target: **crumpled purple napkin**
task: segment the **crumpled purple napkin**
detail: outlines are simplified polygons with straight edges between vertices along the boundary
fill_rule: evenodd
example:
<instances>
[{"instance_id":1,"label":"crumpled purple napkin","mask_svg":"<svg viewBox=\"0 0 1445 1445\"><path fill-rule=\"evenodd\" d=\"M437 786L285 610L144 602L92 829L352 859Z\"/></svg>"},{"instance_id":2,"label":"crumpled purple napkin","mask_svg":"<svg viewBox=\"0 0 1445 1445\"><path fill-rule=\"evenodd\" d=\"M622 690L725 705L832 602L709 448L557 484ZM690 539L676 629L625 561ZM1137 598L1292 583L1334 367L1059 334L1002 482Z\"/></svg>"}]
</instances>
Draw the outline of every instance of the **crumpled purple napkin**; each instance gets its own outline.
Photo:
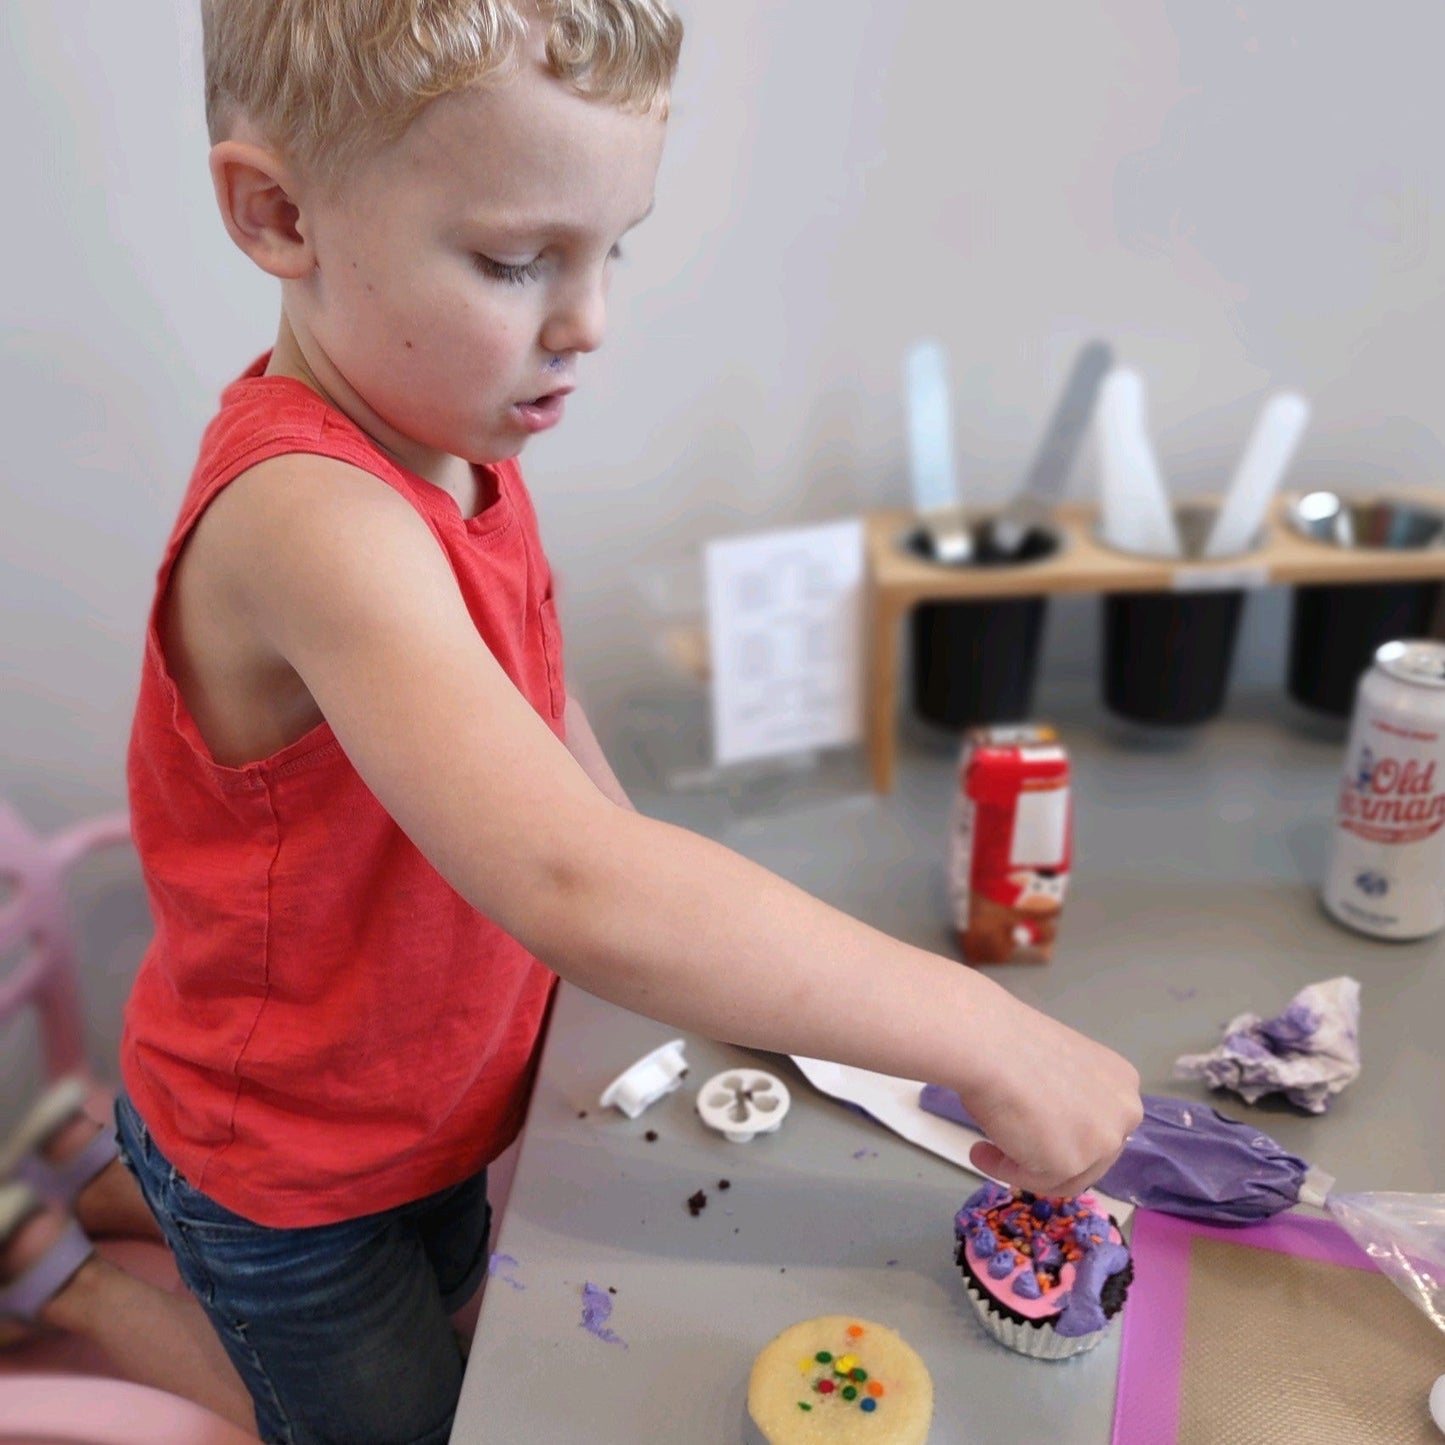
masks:
<instances>
[{"instance_id":1,"label":"crumpled purple napkin","mask_svg":"<svg viewBox=\"0 0 1445 1445\"><path fill-rule=\"evenodd\" d=\"M1261 1221L1299 1202L1322 1205L1334 1182L1333 1178L1288 1152L1278 1142L1249 1125L1222 1115L1207 1105L1169 1096L1143 1095L1145 1117L1110 1170L1097 1182L1097 1187L1116 1198L1165 1213L1217 1223L1242 1224ZM939 1085L923 1085L918 1105L927 1112L979 1130L956 1092Z\"/></svg>"},{"instance_id":2,"label":"crumpled purple napkin","mask_svg":"<svg viewBox=\"0 0 1445 1445\"><path fill-rule=\"evenodd\" d=\"M1359 1075L1361 1065L1358 1035L1360 986L1352 977L1341 977L1309 985L1298 993L1280 1016L1266 1020L1253 1013L1240 1014L1226 1026L1221 1044L1208 1053L1180 1056L1174 1065L1174 1077L1203 1079L1211 1088L1231 1089L1252 1104L1268 1093L1281 1092L1293 1104L1312 1113L1324 1113L1331 1098Z\"/></svg>"}]
</instances>

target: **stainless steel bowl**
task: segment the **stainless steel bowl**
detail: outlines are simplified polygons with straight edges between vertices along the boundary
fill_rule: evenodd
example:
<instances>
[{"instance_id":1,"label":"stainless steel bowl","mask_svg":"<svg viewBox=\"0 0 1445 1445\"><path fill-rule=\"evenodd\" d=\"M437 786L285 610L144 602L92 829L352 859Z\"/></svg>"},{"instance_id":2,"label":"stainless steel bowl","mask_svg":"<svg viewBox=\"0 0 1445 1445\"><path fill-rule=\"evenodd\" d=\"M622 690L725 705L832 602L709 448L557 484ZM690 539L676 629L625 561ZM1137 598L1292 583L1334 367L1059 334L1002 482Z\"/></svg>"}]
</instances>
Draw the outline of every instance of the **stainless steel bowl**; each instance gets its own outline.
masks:
<instances>
[{"instance_id":1,"label":"stainless steel bowl","mask_svg":"<svg viewBox=\"0 0 1445 1445\"><path fill-rule=\"evenodd\" d=\"M1314 491L1293 499L1286 508L1289 526L1304 536L1326 544L1353 549L1416 550L1437 547L1445 541L1445 512L1418 502L1392 497L1350 497L1327 491Z\"/></svg>"},{"instance_id":2,"label":"stainless steel bowl","mask_svg":"<svg viewBox=\"0 0 1445 1445\"><path fill-rule=\"evenodd\" d=\"M1052 526L1031 527L1016 550L1006 550L999 545L993 534L991 518L987 516L965 516L960 519L960 530L965 541L956 557L944 558L937 555L929 531L921 525L909 528L895 540L903 552L942 567L953 568L993 568L1025 566L1041 562L1059 554L1067 545L1066 534Z\"/></svg>"}]
</instances>

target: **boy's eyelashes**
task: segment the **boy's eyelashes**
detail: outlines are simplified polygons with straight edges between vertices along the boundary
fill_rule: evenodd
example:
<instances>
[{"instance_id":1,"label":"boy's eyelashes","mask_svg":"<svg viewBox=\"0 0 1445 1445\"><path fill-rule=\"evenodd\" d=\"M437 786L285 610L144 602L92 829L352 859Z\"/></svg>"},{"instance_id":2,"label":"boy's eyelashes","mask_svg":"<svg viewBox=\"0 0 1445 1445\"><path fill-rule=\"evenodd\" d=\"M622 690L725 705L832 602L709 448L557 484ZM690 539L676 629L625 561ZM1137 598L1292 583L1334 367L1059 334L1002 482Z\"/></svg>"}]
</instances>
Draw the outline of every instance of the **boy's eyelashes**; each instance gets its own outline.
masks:
<instances>
[{"instance_id":1,"label":"boy's eyelashes","mask_svg":"<svg viewBox=\"0 0 1445 1445\"><path fill-rule=\"evenodd\" d=\"M506 263L479 252L473 254L474 263L483 273L495 279L511 285L520 285L538 279L543 270L544 258L540 255L525 263ZM608 262L620 260L622 256L620 245L614 245L608 253Z\"/></svg>"},{"instance_id":2,"label":"boy's eyelashes","mask_svg":"<svg viewBox=\"0 0 1445 1445\"><path fill-rule=\"evenodd\" d=\"M474 260L479 270L490 277L508 284L519 285L537 279L541 271L540 258L521 264L510 264L498 261L481 253L474 253Z\"/></svg>"}]
</instances>

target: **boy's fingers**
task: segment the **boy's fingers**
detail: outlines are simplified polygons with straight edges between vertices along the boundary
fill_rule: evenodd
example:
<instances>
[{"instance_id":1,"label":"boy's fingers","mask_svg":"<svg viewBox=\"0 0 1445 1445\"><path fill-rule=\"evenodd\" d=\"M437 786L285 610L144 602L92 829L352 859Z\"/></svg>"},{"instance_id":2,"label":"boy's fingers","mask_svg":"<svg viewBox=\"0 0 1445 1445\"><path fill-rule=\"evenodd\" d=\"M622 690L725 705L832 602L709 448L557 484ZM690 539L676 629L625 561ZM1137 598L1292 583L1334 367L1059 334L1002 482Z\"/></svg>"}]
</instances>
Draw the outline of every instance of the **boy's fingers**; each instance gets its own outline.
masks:
<instances>
[{"instance_id":1,"label":"boy's fingers","mask_svg":"<svg viewBox=\"0 0 1445 1445\"><path fill-rule=\"evenodd\" d=\"M1062 1181L1042 1175L1009 1156L992 1142L985 1140L974 1144L970 1150L970 1161L980 1171L1032 1193L1060 1197L1078 1194L1095 1182L1110 1166L1112 1159L1100 1161L1086 1170Z\"/></svg>"},{"instance_id":2,"label":"boy's fingers","mask_svg":"<svg viewBox=\"0 0 1445 1445\"><path fill-rule=\"evenodd\" d=\"M998 1147L986 1140L973 1143L969 1152L970 1161L980 1172L999 1177L1000 1166L1008 1162L1006 1157Z\"/></svg>"}]
</instances>

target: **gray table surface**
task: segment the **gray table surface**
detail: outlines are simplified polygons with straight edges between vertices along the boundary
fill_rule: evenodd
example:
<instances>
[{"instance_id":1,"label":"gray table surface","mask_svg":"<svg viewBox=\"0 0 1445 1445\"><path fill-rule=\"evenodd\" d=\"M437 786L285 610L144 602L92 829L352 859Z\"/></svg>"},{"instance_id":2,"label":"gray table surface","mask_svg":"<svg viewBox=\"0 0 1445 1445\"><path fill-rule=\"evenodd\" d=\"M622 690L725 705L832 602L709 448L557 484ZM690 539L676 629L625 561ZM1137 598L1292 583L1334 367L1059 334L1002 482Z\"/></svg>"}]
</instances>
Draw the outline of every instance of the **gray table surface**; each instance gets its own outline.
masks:
<instances>
[{"instance_id":1,"label":"gray table surface","mask_svg":"<svg viewBox=\"0 0 1445 1445\"><path fill-rule=\"evenodd\" d=\"M755 1440L744 1405L752 1358L779 1329L810 1315L847 1312L893 1325L920 1351L936 1382L935 1445L1102 1444L1109 1439L1118 1359L1117 1336L1072 1362L1040 1365L998 1347L976 1327L952 1259L952 1216L977 1178L813 1092L789 1060L687 1035L688 1078L635 1122L596 1103L604 1084L643 1053L678 1033L565 985L560 988L497 1251L516 1260L488 1283L452 1440L455 1445L637 1445L728 1445ZM1336 1175L1340 1190L1445 1191L1439 1112L1445 1093L1445 937L1407 945L1379 943L1339 929L1317 905L1344 745L1339 728L1317 727L1270 697L1232 704L1229 716L1176 740L1124 733L1088 705L1062 723L1075 774L1075 868L1053 963L995 970L1015 993L1121 1050L1139 1067L1146 1090L1208 1099ZM640 796L643 809L706 833L887 932L950 954L944 848L956 757L951 743L906 728L896 793L883 799L864 792L861 767L713 796ZM1348 973L1361 982L1363 1073L1322 1118L1243 1101L1170 1078L1176 1056L1210 1048L1236 1012L1276 1013L1304 984ZM697 1086L716 1071L742 1063L779 1072L793 1093L793 1109L779 1132L738 1146L705 1128L694 1109ZM613 1291L610 1344L581 1327L584 1282ZM868 1028L868 998L837 1000ZM708 1203L695 1218L685 1203L700 1188Z\"/></svg>"}]
</instances>

